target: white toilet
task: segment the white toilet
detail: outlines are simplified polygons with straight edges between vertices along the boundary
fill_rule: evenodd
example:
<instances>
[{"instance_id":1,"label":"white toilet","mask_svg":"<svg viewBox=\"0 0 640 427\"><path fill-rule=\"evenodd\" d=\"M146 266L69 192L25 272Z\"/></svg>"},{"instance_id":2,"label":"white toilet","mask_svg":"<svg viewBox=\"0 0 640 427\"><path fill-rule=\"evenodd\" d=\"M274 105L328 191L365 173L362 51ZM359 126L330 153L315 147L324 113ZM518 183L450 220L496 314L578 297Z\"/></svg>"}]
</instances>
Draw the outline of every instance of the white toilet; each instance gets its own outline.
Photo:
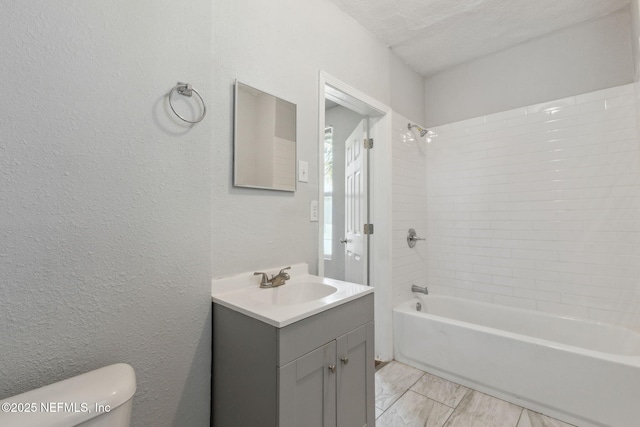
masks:
<instances>
[{"instance_id":1,"label":"white toilet","mask_svg":"<svg viewBox=\"0 0 640 427\"><path fill-rule=\"evenodd\" d=\"M0 426L9 427L129 427L131 418L132 398L136 389L136 381L134 369L129 364L119 363L102 368L0 401Z\"/></svg>"}]
</instances>

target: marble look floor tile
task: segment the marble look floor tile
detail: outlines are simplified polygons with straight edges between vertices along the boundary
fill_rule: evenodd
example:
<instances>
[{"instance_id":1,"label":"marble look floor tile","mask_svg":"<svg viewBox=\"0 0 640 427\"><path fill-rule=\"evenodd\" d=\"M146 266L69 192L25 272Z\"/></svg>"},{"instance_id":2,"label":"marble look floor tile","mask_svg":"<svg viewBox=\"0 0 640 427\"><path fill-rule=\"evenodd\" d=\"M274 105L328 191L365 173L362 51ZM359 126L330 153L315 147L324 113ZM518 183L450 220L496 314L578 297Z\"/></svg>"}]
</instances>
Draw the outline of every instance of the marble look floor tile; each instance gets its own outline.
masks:
<instances>
[{"instance_id":1,"label":"marble look floor tile","mask_svg":"<svg viewBox=\"0 0 640 427\"><path fill-rule=\"evenodd\" d=\"M403 394L425 373L415 368L403 364L395 361L392 361L375 373L375 406L383 410L387 409Z\"/></svg>"},{"instance_id":2,"label":"marble look floor tile","mask_svg":"<svg viewBox=\"0 0 640 427\"><path fill-rule=\"evenodd\" d=\"M398 399L381 417L376 420L376 427L441 427L453 411L453 409L412 391L408 391Z\"/></svg>"},{"instance_id":3,"label":"marble look floor tile","mask_svg":"<svg viewBox=\"0 0 640 427\"><path fill-rule=\"evenodd\" d=\"M563 422L529 410L525 409L523 412L517 425L517 427L576 427L574 426Z\"/></svg>"},{"instance_id":4,"label":"marble look floor tile","mask_svg":"<svg viewBox=\"0 0 640 427\"><path fill-rule=\"evenodd\" d=\"M445 427L516 427L521 414L522 408L518 406L473 390L466 394L445 425Z\"/></svg>"},{"instance_id":5,"label":"marble look floor tile","mask_svg":"<svg viewBox=\"0 0 640 427\"><path fill-rule=\"evenodd\" d=\"M442 378L425 372L425 375L416 383L410 389L429 398L436 401L451 407L455 408L467 393L470 389Z\"/></svg>"}]
</instances>

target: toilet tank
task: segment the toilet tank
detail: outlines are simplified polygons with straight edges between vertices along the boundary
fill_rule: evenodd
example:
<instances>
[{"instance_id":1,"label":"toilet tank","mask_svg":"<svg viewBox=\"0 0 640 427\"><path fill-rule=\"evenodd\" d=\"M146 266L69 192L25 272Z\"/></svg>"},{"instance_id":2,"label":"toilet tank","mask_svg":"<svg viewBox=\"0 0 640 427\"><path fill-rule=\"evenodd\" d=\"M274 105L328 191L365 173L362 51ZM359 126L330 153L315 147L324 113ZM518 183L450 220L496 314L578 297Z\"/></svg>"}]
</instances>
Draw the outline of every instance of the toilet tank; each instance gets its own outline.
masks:
<instances>
[{"instance_id":1,"label":"toilet tank","mask_svg":"<svg viewBox=\"0 0 640 427\"><path fill-rule=\"evenodd\" d=\"M129 427L130 423L132 399L136 389L136 381L134 369L128 364L120 363L105 367L34 390L17 395L0 401L0 426L33 427Z\"/></svg>"}]
</instances>

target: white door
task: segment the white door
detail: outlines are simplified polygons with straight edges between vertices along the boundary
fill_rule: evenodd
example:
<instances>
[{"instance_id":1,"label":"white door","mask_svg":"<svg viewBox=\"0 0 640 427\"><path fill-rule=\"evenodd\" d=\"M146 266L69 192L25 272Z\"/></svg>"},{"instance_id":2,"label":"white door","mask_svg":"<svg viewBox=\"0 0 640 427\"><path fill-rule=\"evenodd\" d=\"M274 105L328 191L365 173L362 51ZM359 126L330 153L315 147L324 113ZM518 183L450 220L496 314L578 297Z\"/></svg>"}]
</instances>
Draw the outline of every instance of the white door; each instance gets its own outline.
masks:
<instances>
[{"instance_id":1,"label":"white door","mask_svg":"<svg viewBox=\"0 0 640 427\"><path fill-rule=\"evenodd\" d=\"M367 121L363 119L346 141L345 154L345 237L343 241L345 246L345 280L351 282L362 284L366 284L367 278L367 251L366 238L363 231L367 219L366 210L366 187L367 183L366 176L366 151L364 147L364 141L367 136Z\"/></svg>"}]
</instances>

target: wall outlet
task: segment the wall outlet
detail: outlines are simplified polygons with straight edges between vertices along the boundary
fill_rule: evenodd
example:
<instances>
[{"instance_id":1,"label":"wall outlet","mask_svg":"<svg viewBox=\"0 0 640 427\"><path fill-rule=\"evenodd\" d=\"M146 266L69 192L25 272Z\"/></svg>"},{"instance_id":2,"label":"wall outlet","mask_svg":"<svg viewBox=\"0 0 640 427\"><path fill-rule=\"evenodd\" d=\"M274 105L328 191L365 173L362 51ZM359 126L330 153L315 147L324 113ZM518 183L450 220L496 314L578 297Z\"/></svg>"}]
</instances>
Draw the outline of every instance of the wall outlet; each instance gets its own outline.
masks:
<instances>
[{"instance_id":1,"label":"wall outlet","mask_svg":"<svg viewBox=\"0 0 640 427\"><path fill-rule=\"evenodd\" d=\"M301 182L309 182L309 167L308 162L304 161L299 161L298 170L298 181Z\"/></svg>"},{"instance_id":2,"label":"wall outlet","mask_svg":"<svg viewBox=\"0 0 640 427\"><path fill-rule=\"evenodd\" d=\"M319 207L319 204L317 200L313 200L310 204L310 221L313 222L317 222L319 219L319 215L318 211Z\"/></svg>"}]
</instances>

